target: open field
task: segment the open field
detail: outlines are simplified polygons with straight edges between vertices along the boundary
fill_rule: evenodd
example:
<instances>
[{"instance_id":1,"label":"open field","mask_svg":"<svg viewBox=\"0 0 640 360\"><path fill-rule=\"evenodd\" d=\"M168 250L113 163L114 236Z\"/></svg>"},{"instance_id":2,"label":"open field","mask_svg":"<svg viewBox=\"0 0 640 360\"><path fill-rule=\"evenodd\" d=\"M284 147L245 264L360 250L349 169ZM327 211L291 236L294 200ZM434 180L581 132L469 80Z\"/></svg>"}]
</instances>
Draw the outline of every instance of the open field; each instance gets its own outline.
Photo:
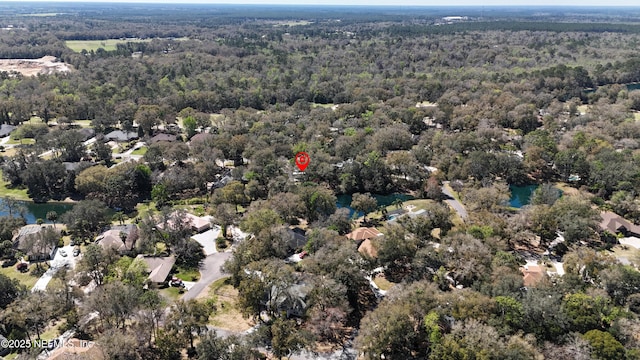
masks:
<instances>
[{"instance_id":1,"label":"open field","mask_svg":"<svg viewBox=\"0 0 640 360\"><path fill-rule=\"evenodd\" d=\"M286 26L290 27L295 26L303 26L313 24L313 22L304 20L291 20L293 21L279 22L275 24L274 23L274 27L282 26Z\"/></svg>"},{"instance_id":2,"label":"open field","mask_svg":"<svg viewBox=\"0 0 640 360\"><path fill-rule=\"evenodd\" d=\"M81 52L83 49L87 51L95 51L101 48L107 51L111 51L116 50L118 44L124 44L130 42L148 42L152 39L137 39L117 39L95 40L69 40L65 42L65 45L75 52Z\"/></svg>"},{"instance_id":3,"label":"open field","mask_svg":"<svg viewBox=\"0 0 640 360\"><path fill-rule=\"evenodd\" d=\"M64 13L33 13L29 14L21 14L17 16L26 17L53 17L58 15L62 15Z\"/></svg>"},{"instance_id":4,"label":"open field","mask_svg":"<svg viewBox=\"0 0 640 360\"><path fill-rule=\"evenodd\" d=\"M95 51L101 48L108 51L116 50L118 44L123 44L131 42L149 42L154 39L129 38L124 39L117 39L95 40L66 40L65 45L75 52L80 52L84 49L87 51ZM180 38L176 38L170 39L176 41L184 41L189 39L185 37Z\"/></svg>"}]
</instances>

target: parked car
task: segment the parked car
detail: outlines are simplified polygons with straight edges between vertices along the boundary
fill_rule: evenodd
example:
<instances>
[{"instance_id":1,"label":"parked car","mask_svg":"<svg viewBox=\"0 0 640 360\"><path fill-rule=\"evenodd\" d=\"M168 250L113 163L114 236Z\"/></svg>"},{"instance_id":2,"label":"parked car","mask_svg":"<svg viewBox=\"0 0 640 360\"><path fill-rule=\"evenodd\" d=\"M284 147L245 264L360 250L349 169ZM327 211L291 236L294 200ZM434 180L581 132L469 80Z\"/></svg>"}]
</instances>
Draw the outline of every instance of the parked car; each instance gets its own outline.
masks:
<instances>
[{"instance_id":1,"label":"parked car","mask_svg":"<svg viewBox=\"0 0 640 360\"><path fill-rule=\"evenodd\" d=\"M179 287L184 288L185 286L182 280L176 277L172 277L171 281L170 282L170 286L175 287Z\"/></svg>"},{"instance_id":2,"label":"parked car","mask_svg":"<svg viewBox=\"0 0 640 360\"><path fill-rule=\"evenodd\" d=\"M70 246L75 246L76 244L75 239L71 239L70 242Z\"/></svg>"},{"instance_id":3,"label":"parked car","mask_svg":"<svg viewBox=\"0 0 640 360\"><path fill-rule=\"evenodd\" d=\"M80 253L80 249L81 248L77 247L75 248L74 248L73 252L73 256L75 257L79 255Z\"/></svg>"},{"instance_id":4,"label":"parked car","mask_svg":"<svg viewBox=\"0 0 640 360\"><path fill-rule=\"evenodd\" d=\"M66 251L61 249L59 252L61 256L66 257L67 255Z\"/></svg>"}]
</instances>

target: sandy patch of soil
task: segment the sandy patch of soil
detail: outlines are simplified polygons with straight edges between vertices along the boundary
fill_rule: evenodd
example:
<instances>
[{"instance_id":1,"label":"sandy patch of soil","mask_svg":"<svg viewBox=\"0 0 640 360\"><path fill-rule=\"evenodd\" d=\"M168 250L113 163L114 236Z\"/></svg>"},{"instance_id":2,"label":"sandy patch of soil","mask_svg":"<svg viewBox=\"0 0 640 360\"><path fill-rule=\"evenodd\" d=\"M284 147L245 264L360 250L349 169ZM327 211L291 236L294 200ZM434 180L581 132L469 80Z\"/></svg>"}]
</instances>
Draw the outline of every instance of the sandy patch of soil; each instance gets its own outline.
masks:
<instances>
[{"instance_id":1,"label":"sandy patch of soil","mask_svg":"<svg viewBox=\"0 0 640 360\"><path fill-rule=\"evenodd\" d=\"M238 290L234 289L231 285L225 284L215 283L197 297L198 301L214 297L217 309L210 318L210 324L219 328L233 332L239 333L248 330L256 324L251 320L244 318L237 307Z\"/></svg>"},{"instance_id":2,"label":"sandy patch of soil","mask_svg":"<svg viewBox=\"0 0 640 360\"><path fill-rule=\"evenodd\" d=\"M34 76L40 74L51 74L57 72L67 72L72 70L71 66L63 62L58 62L54 56L45 56L39 59L0 59L0 71L14 72L18 72L25 76Z\"/></svg>"}]
</instances>

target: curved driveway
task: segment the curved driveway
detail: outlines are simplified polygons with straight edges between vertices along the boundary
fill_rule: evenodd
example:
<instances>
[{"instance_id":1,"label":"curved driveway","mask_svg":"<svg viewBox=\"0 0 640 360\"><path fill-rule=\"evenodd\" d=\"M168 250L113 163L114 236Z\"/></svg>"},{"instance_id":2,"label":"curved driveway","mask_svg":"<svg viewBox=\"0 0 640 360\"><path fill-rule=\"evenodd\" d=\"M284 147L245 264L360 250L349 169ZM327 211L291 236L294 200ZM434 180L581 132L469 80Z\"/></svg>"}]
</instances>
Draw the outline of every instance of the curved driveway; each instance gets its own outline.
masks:
<instances>
[{"instance_id":1,"label":"curved driveway","mask_svg":"<svg viewBox=\"0 0 640 360\"><path fill-rule=\"evenodd\" d=\"M185 293L181 299L185 301L190 299L194 299L213 282L227 276L222 270L221 268L225 261L232 256L232 252L223 252L221 253L215 253L207 256L204 260L200 268L201 279L197 282Z\"/></svg>"}]
</instances>

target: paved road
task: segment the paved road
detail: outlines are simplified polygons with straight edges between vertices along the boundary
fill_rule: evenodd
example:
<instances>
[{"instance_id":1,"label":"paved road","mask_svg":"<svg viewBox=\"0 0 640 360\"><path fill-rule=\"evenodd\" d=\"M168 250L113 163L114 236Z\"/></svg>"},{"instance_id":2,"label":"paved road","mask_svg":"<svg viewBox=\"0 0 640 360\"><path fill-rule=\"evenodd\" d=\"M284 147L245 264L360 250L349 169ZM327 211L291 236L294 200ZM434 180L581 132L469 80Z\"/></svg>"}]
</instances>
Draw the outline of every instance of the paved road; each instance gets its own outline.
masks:
<instances>
[{"instance_id":1,"label":"paved road","mask_svg":"<svg viewBox=\"0 0 640 360\"><path fill-rule=\"evenodd\" d=\"M442 190L444 194L448 197L445 201L456 211L463 220L467 219L468 215L466 210L462 204L455 198L448 181L443 182Z\"/></svg>"},{"instance_id":2,"label":"paved road","mask_svg":"<svg viewBox=\"0 0 640 360\"><path fill-rule=\"evenodd\" d=\"M222 272L221 267L227 259L232 256L232 252L225 252L221 253L215 253L206 257L200 269L201 279L189 290L185 293L181 299L186 301L187 300L196 298L202 291L215 281L222 278L226 275Z\"/></svg>"}]
</instances>

